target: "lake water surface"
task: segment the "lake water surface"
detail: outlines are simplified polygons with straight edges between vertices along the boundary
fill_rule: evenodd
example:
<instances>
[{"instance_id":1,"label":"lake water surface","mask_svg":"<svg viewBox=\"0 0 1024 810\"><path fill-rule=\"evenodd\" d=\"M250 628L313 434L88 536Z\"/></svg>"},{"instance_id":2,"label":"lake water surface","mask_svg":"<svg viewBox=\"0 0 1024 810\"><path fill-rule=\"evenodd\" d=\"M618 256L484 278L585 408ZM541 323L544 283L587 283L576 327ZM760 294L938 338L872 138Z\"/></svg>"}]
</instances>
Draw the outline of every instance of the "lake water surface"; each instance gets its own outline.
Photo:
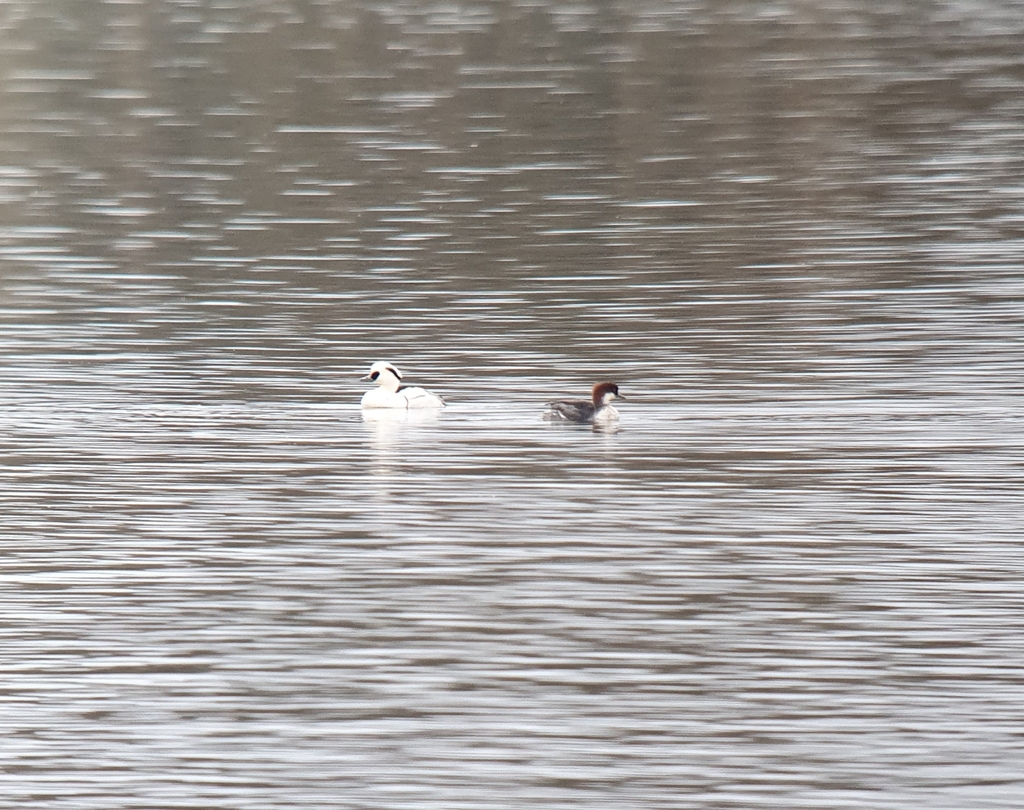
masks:
<instances>
[{"instance_id":1,"label":"lake water surface","mask_svg":"<svg viewBox=\"0 0 1024 810\"><path fill-rule=\"evenodd\" d=\"M1024 84L1024 15L1014 3L543 3L296 2L91 4L44 0L0 12L0 807L71 808L829 808L1018 808L1024 805ZM439 415L363 416L359 376L385 358L450 402ZM548 425L539 418L547 399L583 395L600 379L616 379L626 397L618 433Z\"/></svg>"}]
</instances>

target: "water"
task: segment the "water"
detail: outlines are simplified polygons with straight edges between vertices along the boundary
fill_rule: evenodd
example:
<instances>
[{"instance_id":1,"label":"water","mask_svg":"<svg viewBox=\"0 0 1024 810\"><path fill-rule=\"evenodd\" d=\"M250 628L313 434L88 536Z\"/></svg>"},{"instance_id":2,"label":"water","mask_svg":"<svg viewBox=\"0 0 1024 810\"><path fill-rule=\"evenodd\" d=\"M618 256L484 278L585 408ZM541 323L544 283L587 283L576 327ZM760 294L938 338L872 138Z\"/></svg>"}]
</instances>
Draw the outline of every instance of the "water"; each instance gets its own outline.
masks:
<instances>
[{"instance_id":1,"label":"water","mask_svg":"<svg viewBox=\"0 0 1024 810\"><path fill-rule=\"evenodd\" d=\"M999 2L872 8L867 4L594 4L80 4L41 2L4 11L0 81L0 582L1 806L92 807L1017 808L1024 797L1021 405L1024 337L1024 142L1019 9ZM451 402L437 417L364 419L359 378L382 358ZM616 434L541 422L545 399L583 394L607 377L628 396Z\"/></svg>"}]
</instances>

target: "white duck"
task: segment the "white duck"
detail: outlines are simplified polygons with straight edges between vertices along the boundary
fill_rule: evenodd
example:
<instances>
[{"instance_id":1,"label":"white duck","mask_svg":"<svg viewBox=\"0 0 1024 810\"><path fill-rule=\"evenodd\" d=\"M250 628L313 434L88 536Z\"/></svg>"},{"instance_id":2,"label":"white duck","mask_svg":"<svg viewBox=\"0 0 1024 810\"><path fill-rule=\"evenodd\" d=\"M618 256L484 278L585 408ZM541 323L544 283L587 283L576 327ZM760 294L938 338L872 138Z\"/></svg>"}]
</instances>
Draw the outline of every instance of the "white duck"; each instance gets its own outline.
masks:
<instances>
[{"instance_id":1,"label":"white duck","mask_svg":"<svg viewBox=\"0 0 1024 810\"><path fill-rule=\"evenodd\" d=\"M361 408L422 409L420 408L440 408L445 406L444 399L420 387L401 386L401 373L391 362L379 361L372 364L368 374L361 380L375 382L377 387L366 392L361 401Z\"/></svg>"}]
</instances>

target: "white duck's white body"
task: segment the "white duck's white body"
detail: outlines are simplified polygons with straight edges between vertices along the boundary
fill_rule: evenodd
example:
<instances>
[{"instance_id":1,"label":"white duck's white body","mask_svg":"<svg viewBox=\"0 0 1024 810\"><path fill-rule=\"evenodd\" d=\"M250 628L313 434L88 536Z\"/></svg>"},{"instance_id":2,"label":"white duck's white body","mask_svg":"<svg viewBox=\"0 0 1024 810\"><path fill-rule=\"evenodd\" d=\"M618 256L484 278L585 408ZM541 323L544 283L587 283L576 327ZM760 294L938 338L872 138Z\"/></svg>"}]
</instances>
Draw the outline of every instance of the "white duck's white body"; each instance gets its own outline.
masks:
<instances>
[{"instance_id":1,"label":"white duck's white body","mask_svg":"<svg viewBox=\"0 0 1024 810\"><path fill-rule=\"evenodd\" d=\"M372 365L370 371L362 380L375 382L377 387L366 392L361 401L361 408L416 409L445 407L444 399L420 387L401 387L401 375L398 369L389 362L379 361Z\"/></svg>"}]
</instances>

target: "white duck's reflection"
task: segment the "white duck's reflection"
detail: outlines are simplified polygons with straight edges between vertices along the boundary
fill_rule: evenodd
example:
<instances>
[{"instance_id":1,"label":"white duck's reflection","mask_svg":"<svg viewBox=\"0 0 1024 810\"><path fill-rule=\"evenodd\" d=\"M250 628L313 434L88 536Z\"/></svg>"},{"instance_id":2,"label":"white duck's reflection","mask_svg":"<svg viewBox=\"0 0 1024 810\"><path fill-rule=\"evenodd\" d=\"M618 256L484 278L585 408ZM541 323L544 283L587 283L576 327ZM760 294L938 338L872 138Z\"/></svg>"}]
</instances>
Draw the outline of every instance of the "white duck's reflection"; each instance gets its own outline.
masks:
<instances>
[{"instance_id":1,"label":"white duck's reflection","mask_svg":"<svg viewBox=\"0 0 1024 810\"><path fill-rule=\"evenodd\" d=\"M362 408L361 413L363 421L380 435L385 437L397 434L404 425L436 424L440 413L435 409L416 409L406 410L402 409L368 408Z\"/></svg>"},{"instance_id":2,"label":"white duck's reflection","mask_svg":"<svg viewBox=\"0 0 1024 810\"><path fill-rule=\"evenodd\" d=\"M433 409L415 410L382 409L361 409L362 421L369 432L373 459L370 473L383 485L391 484L400 473L402 460L405 456L407 438L420 427L435 425L438 421L438 411ZM383 486L379 497L388 500L389 490Z\"/></svg>"}]
</instances>

